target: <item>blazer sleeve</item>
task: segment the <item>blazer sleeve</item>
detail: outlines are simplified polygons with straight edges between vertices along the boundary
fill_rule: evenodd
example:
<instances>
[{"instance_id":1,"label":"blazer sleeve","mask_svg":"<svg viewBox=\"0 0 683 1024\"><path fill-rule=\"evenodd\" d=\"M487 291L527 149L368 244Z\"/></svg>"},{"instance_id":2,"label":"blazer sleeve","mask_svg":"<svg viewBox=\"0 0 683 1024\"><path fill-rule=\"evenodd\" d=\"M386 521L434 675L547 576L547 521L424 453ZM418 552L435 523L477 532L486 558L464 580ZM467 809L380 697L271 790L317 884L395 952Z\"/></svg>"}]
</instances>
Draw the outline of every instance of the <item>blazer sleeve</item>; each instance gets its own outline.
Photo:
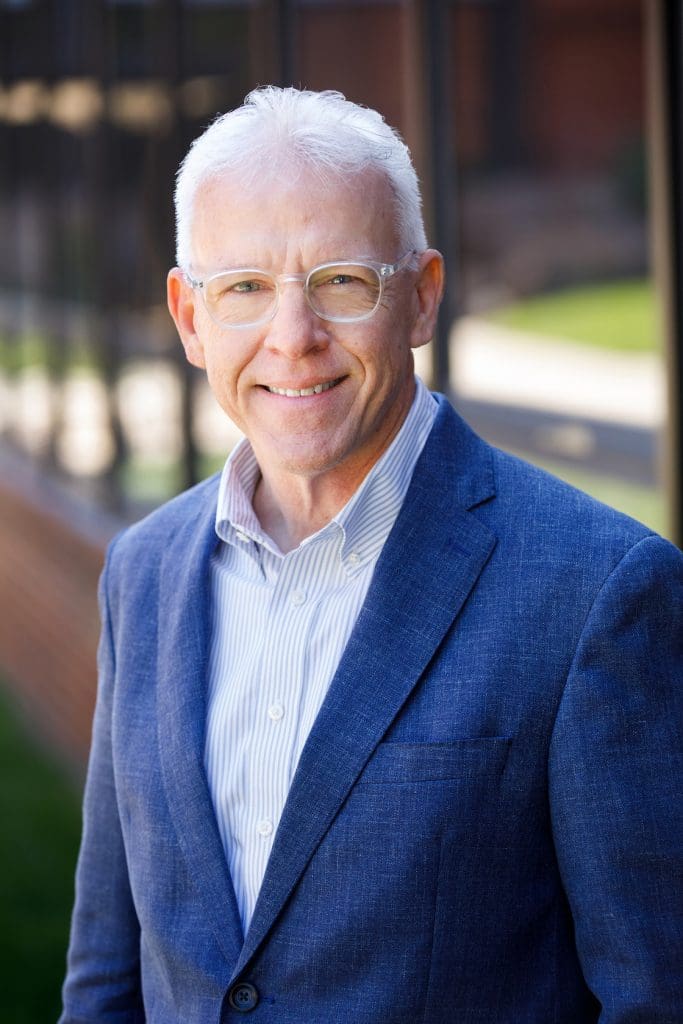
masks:
<instances>
[{"instance_id":1,"label":"blazer sleeve","mask_svg":"<svg viewBox=\"0 0 683 1024\"><path fill-rule=\"evenodd\" d=\"M555 723L549 758L549 793L556 851L575 925L577 947L587 983L601 1004L600 1024L671 1024L682 1019L683 993L683 558L678 550L659 537L648 536L631 548L602 585L584 626Z\"/></svg>"},{"instance_id":2,"label":"blazer sleeve","mask_svg":"<svg viewBox=\"0 0 683 1024\"><path fill-rule=\"evenodd\" d=\"M145 1020L141 994L139 958L140 929L131 894L116 796L111 744L112 704L115 674L115 657L109 606L108 583L113 545L111 546L100 581L99 600L102 627L98 652L98 689L90 757L84 798L82 839L76 874L76 890L66 976L63 991L63 1012L58 1024L80 1024L84 1022L136 1024Z\"/></svg>"}]
</instances>

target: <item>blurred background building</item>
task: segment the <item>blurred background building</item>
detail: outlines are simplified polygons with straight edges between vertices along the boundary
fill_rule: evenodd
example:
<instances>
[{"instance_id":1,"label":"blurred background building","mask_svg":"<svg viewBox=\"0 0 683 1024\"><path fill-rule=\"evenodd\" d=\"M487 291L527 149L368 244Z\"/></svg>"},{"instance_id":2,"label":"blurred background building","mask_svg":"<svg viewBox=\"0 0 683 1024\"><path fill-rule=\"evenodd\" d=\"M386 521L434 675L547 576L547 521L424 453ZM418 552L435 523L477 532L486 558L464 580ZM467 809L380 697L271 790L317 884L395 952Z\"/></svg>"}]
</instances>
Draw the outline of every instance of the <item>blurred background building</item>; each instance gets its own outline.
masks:
<instances>
[{"instance_id":1,"label":"blurred background building","mask_svg":"<svg viewBox=\"0 0 683 1024\"><path fill-rule=\"evenodd\" d=\"M420 362L420 373L453 397L470 421L495 443L520 452L680 539L677 405L666 400L681 385L675 298L680 289L680 210L674 186L680 167L680 4L657 0L251 0L0 0L0 673L43 737L79 766L86 755L94 691L95 585L105 542L115 529L218 467L236 438L199 376L186 365L165 306L165 273L175 260L171 195L176 167L191 141L217 113L239 104L250 88L267 81L341 90L351 99L377 107L405 134L425 185L425 206L432 240L446 254L451 283L436 345ZM658 275L653 281L653 233L657 237Z\"/></svg>"}]
</instances>

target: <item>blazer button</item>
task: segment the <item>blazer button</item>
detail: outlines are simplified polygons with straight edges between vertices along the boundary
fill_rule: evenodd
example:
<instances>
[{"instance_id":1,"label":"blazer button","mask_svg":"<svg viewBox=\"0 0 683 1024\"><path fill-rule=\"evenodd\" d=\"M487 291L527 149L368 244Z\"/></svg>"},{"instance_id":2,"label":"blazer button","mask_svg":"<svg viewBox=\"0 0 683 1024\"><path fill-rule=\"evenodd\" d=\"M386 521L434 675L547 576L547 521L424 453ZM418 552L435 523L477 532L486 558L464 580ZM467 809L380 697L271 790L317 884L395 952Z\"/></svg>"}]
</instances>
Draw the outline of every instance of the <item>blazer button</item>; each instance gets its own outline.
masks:
<instances>
[{"instance_id":1,"label":"blazer button","mask_svg":"<svg viewBox=\"0 0 683 1024\"><path fill-rule=\"evenodd\" d=\"M232 986L228 995L228 1001L230 1006L239 1012L245 1013L254 1009L259 1001L259 994L255 986L250 983L244 982L239 982Z\"/></svg>"}]
</instances>

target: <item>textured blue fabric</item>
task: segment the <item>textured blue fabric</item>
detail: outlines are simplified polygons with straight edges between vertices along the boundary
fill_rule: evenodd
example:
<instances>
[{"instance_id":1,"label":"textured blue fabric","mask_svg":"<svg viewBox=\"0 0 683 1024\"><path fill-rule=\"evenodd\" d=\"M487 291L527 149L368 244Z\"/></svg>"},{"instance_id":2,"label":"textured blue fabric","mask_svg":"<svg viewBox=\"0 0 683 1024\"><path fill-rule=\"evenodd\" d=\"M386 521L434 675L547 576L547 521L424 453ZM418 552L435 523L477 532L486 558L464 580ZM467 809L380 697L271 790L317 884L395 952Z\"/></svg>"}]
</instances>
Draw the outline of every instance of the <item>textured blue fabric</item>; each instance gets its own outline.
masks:
<instances>
[{"instance_id":1,"label":"textured blue fabric","mask_svg":"<svg viewBox=\"0 0 683 1024\"><path fill-rule=\"evenodd\" d=\"M381 555L362 611L301 756L248 933L244 938L203 769L208 611L208 565L213 547L217 479L208 480L125 532L111 547L102 579L100 676L62 1023L106 1022L184 1024L249 1020L266 1024L672 1024L683 1021L683 699L683 557L671 544L547 475L483 444L443 401L399 517ZM237 979L255 985L260 1001L247 1015L230 1008L227 991Z\"/></svg>"}]
</instances>

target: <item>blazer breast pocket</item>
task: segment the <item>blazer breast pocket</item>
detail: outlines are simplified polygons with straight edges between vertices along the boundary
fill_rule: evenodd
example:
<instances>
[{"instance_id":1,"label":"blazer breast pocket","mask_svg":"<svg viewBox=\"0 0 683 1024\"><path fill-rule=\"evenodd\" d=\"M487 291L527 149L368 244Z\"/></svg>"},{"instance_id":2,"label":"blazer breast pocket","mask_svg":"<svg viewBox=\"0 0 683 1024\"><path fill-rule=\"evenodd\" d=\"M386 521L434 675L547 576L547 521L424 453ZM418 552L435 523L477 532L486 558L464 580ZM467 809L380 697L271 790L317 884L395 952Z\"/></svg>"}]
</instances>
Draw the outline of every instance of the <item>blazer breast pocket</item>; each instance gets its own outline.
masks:
<instances>
[{"instance_id":1,"label":"blazer breast pocket","mask_svg":"<svg viewBox=\"0 0 683 1024\"><path fill-rule=\"evenodd\" d=\"M514 800L506 768L512 741L509 737L487 736L459 739L441 743L383 742L378 746L351 790L330 834L336 841L346 844L361 839L365 843L370 828L380 849L386 851L398 836L410 859L410 847L421 848L426 841L456 834L460 842L488 845L510 813Z\"/></svg>"},{"instance_id":2,"label":"blazer breast pocket","mask_svg":"<svg viewBox=\"0 0 683 1024\"><path fill-rule=\"evenodd\" d=\"M384 742L379 744L357 781L356 787L424 783L444 781L460 782L465 786L481 780L484 775L490 779L502 776L512 740L507 737L489 736L457 739L449 742L429 743Z\"/></svg>"}]
</instances>

